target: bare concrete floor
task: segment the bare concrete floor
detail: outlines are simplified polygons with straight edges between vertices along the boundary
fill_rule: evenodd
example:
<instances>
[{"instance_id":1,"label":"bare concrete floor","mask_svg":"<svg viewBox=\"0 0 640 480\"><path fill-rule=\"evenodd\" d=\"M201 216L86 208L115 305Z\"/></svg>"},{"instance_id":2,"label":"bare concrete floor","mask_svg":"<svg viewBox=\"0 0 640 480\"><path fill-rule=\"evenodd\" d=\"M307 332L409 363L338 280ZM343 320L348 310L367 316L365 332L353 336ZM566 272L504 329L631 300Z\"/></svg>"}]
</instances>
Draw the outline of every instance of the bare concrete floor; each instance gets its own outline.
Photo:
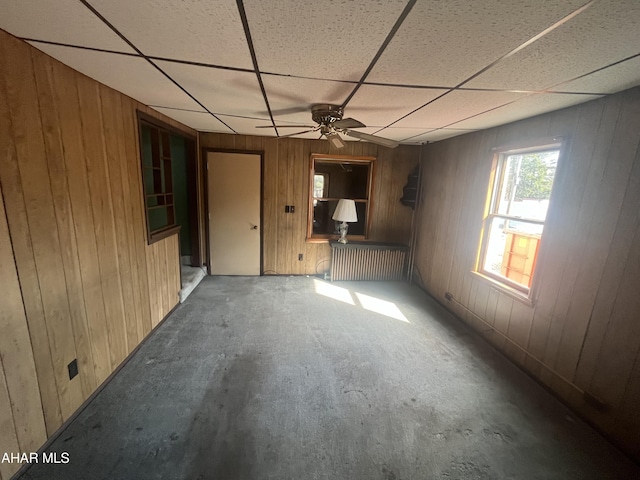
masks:
<instances>
[{"instance_id":1,"label":"bare concrete floor","mask_svg":"<svg viewBox=\"0 0 640 480\"><path fill-rule=\"evenodd\" d=\"M567 410L547 392L465 328L425 294L403 283L351 282L329 283L308 277L207 277L183 305L159 328L132 359L53 444L48 451L69 452L70 462L64 465L33 465L21 479L225 479L370 479L391 480L432 479L640 479L640 469Z\"/></svg>"}]
</instances>

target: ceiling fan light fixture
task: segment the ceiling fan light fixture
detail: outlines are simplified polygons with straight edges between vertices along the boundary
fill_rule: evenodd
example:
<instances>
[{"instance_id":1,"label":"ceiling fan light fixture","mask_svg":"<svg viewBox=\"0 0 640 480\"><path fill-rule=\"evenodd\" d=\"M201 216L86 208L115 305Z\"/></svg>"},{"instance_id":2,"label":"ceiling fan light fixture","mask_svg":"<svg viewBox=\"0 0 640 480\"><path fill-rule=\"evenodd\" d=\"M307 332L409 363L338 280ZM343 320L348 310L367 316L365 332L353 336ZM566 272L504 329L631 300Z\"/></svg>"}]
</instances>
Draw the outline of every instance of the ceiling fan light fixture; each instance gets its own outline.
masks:
<instances>
[{"instance_id":1,"label":"ceiling fan light fixture","mask_svg":"<svg viewBox=\"0 0 640 480\"><path fill-rule=\"evenodd\" d=\"M344 148L346 145L340 136L336 132L332 132L332 133L325 134L327 139L334 148L339 149Z\"/></svg>"}]
</instances>

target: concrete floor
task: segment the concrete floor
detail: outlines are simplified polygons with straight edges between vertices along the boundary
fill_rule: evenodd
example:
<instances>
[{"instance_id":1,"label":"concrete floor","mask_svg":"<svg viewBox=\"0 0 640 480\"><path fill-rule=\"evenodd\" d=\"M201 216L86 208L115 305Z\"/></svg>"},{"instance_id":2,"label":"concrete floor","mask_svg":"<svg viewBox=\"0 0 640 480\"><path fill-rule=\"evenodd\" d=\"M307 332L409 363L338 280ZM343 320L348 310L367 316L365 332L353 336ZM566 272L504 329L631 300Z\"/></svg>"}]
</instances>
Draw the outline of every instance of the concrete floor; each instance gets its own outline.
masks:
<instances>
[{"instance_id":1,"label":"concrete floor","mask_svg":"<svg viewBox=\"0 0 640 480\"><path fill-rule=\"evenodd\" d=\"M207 277L84 411L74 420L48 450L69 453L68 465L33 465L21 479L193 479L353 479L408 480L417 479L613 479L640 478L640 469L567 410L546 391L465 328L424 293L403 283L351 282L328 283L309 277Z\"/></svg>"}]
</instances>

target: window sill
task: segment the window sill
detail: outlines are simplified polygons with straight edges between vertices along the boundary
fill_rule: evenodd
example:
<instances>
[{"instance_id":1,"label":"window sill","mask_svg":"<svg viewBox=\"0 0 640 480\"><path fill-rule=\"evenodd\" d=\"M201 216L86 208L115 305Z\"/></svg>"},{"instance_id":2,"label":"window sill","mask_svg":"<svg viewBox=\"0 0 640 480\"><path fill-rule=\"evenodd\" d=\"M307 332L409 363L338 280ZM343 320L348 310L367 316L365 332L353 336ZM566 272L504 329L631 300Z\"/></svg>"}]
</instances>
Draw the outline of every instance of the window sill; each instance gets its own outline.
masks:
<instances>
[{"instance_id":1,"label":"window sill","mask_svg":"<svg viewBox=\"0 0 640 480\"><path fill-rule=\"evenodd\" d=\"M151 233L148 237L148 245L153 244L163 239L176 234L180 231L181 225L174 225L176 226L169 227L163 230L158 231Z\"/></svg>"},{"instance_id":2,"label":"window sill","mask_svg":"<svg viewBox=\"0 0 640 480\"><path fill-rule=\"evenodd\" d=\"M309 237L305 239L306 243L328 243L331 241L337 241L340 237L340 235L325 235L327 236ZM347 238L350 241L367 241L365 237L360 235L348 235Z\"/></svg>"},{"instance_id":3,"label":"window sill","mask_svg":"<svg viewBox=\"0 0 640 480\"><path fill-rule=\"evenodd\" d=\"M496 290L528 306L533 307L534 303L531 297L531 293L527 294L488 276L476 271L471 271L470 273Z\"/></svg>"}]
</instances>

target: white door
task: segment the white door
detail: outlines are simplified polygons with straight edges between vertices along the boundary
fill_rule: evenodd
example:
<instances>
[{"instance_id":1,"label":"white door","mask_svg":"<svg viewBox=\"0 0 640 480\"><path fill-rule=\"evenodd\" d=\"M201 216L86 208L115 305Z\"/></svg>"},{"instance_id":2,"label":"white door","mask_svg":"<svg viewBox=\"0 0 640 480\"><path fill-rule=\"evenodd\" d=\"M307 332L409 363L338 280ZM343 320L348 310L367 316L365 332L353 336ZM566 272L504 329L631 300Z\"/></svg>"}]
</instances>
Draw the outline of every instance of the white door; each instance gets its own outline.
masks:
<instances>
[{"instance_id":1,"label":"white door","mask_svg":"<svg viewBox=\"0 0 640 480\"><path fill-rule=\"evenodd\" d=\"M261 243L260 208L261 194L261 155L250 154L215 152L207 152L209 228L210 273L214 275L260 275Z\"/></svg>"}]
</instances>

